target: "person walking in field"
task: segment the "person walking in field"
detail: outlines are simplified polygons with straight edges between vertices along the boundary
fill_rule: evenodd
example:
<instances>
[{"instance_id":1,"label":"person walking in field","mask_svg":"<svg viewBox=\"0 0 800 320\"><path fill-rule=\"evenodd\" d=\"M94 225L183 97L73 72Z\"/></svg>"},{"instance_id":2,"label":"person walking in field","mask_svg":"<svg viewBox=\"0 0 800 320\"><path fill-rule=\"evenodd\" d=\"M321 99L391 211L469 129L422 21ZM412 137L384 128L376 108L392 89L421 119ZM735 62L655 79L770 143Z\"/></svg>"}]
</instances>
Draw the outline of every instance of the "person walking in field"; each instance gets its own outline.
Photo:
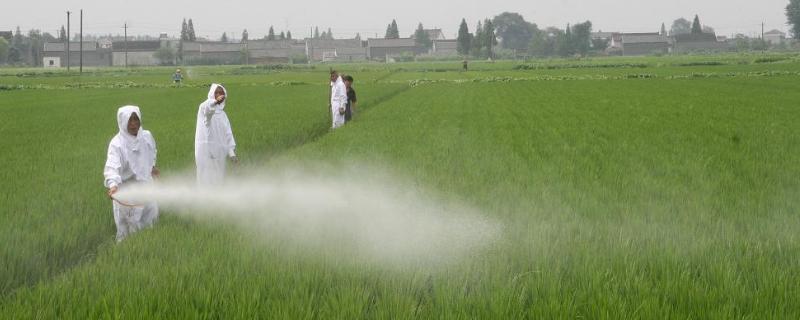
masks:
<instances>
[{"instance_id":1,"label":"person walking in field","mask_svg":"<svg viewBox=\"0 0 800 320\"><path fill-rule=\"evenodd\" d=\"M109 144L104 171L105 185L109 198L114 199L114 195L122 188L138 183L151 183L154 178L158 178L160 174L156 164L156 156L157 152L155 140L149 131L142 129L141 122L142 116L139 108L135 106L120 107L117 113L117 122L119 131ZM113 199L113 213L117 230L116 239L119 243L129 235L153 224L159 216L159 211L156 203L149 203L142 206L131 206Z\"/></svg>"},{"instance_id":2,"label":"person walking in field","mask_svg":"<svg viewBox=\"0 0 800 320\"><path fill-rule=\"evenodd\" d=\"M183 79L183 76L181 72L181 69L177 69L175 73L174 73L172 77L174 84L179 85L180 85Z\"/></svg>"},{"instance_id":3,"label":"person walking in field","mask_svg":"<svg viewBox=\"0 0 800 320\"><path fill-rule=\"evenodd\" d=\"M347 102L345 110L345 121L347 122L351 121L354 113L355 113L357 100L356 93L352 86L354 81L353 77L351 75L347 75L343 77L347 92Z\"/></svg>"},{"instance_id":4,"label":"person walking in field","mask_svg":"<svg viewBox=\"0 0 800 320\"><path fill-rule=\"evenodd\" d=\"M197 181L199 185L220 185L224 180L226 168L226 161L229 159L235 163L239 163L235 151L236 146L230 122L225 111L227 96L226 90L222 85L212 84L207 96L207 100L200 104L197 115L195 143L195 153Z\"/></svg>"},{"instance_id":5,"label":"person walking in field","mask_svg":"<svg viewBox=\"0 0 800 320\"><path fill-rule=\"evenodd\" d=\"M331 91L331 98L330 102L332 118L332 129L336 129L345 124L345 115L347 99L347 89L341 76L335 70L331 72L331 79L332 84Z\"/></svg>"}]
</instances>

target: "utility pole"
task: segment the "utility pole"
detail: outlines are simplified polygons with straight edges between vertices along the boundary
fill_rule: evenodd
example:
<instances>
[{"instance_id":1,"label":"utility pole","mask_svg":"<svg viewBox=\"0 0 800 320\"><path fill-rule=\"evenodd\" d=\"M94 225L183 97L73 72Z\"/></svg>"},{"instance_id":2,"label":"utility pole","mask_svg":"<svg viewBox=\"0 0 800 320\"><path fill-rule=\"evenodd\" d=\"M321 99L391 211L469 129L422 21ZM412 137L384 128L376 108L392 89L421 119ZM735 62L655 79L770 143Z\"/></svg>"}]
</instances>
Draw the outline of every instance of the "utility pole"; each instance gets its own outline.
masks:
<instances>
[{"instance_id":1,"label":"utility pole","mask_svg":"<svg viewBox=\"0 0 800 320\"><path fill-rule=\"evenodd\" d=\"M66 62L67 72L71 71L70 70L70 53L71 49L70 42L70 16L71 12L67 11L67 22L66 43Z\"/></svg>"},{"instance_id":2,"label":"utility pole","mask_svg":"<svg viewBox=\"0 0 800 320\"><path fill-rule=\"evenodd\" d=\"M83 62L83 32L82 34L83 26L83 12L81 8L80 13L80 44L79 46L80 50L79 54L80 58L80 62L79 73L82 74Z\"/></svg>"},{"instance_id":3,"label":"utility pole","mask_svg":"<svg viewBox=\"0 0 800 320\"><path fill-rule=\"evenodd\" d=\"M128 66L128 52L127 33L127 23L125 23L124 26L124 37L125 55L125 68L129 67Z\"/></svg>"}]
</instances>

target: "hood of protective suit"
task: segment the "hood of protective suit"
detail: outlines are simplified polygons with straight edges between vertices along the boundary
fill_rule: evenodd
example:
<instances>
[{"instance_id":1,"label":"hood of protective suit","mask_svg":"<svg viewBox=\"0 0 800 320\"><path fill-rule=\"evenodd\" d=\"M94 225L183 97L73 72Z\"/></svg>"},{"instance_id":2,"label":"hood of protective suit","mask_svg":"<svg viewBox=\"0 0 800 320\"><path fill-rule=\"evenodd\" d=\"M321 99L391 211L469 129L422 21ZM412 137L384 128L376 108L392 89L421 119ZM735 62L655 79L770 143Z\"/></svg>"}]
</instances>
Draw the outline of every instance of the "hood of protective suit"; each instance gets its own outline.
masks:
<instances>
[{"instance_id":1,"label":"hood of protective suit","mask_svg":"<svg viewBox=\"0 0 800 320\"><path fill-rule=\"evenodd\" d=\"M139 143L141 140L141 133L144 127L140 125L139 132L135 137L128 132L127 126L130 119L133 114L137 115L140 121L140 124L143 123L141 112L138 106L125 106L118 109L117 115L117 119L119 131L119 135L122 139L127 150L137 151L139 147Z\"/></svg>"},{"instance_id":2,"label":"hood of protective suit","mask_svg":"<svg viewBox=\"0 0 800 320\"><path fill-rule=\"evenodd\" d=\"M215 105L216 110L219 111L223 111L225 107L225 105L229 97L227 93L227 91L223 86L219 84L213 83L210 88L209 92L208 93L208 99L211 100L215 100L215 91L216 91L218 87L223 89L225 97L225 99L222 103L218 104Z\"/></svg>"}]
</instances>

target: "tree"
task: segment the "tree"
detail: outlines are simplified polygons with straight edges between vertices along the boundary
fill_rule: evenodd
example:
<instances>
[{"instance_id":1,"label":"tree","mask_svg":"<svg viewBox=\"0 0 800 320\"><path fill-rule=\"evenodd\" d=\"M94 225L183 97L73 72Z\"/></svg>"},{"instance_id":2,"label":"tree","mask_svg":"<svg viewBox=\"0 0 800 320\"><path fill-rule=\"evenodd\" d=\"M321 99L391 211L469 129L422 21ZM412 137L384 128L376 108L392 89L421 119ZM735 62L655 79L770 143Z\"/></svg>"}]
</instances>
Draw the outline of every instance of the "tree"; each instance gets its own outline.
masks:
<instances>
[{"instance_id":1,"label":"tree","mask_svg":"<svg viewBox=\"0 0 800 320\"><path fill-rule=\"evenodd\" d=\"M714 28L710 26L704 25L702 28L702 32L705 33L712 34L716 34L715 30Z\"/></svg>"},{"instance_id":2,"label":"tree","mask_svg":"<svg viewBox=\"0 0 800 320\"><path fill-rule=\"evenodd\" d=\"M395 19L393 19L393 20L387 27L387 29L385 37L387 39L398 39L400 38L399 34L399 30Z\"/></svg>"},{"instance_id":3,"label":"tree","mask_svg":"<svg viewBox=\"0 0 800 320\"><path fill-rule=\"evenodd\" d=\"M470 44L472 39L472 35L469 32L468 26L465 20L462 17L462 21L459 28L457 40L457 52L462 55L468 55L470 50Z\"/></svg>"},{"instance_id":4,"label":"tree","mask_svg":"<svg viewBox=\"0 0 800 320\"><path fill-rule=\"evenodd\" d=\"M188 25L186 19L184 18L182 22L181 30L180 35L180 40L183 41L187 41L189 40L188 31Z\"/></svg>"},{"instance_id":5,"label":"tree","mask_svg":"<svg viewBox=\"0 0 800 320\"><path fill-rule=\"evenodd\" d=\"M481 21L478 21L475 31L474 35L471 41L471 55L476 57L480 57L482 53L481 52L483 40L483 26Z\"/></svg>"},{"instance_id":6,"label":"tree","mask_svg":"<svg viewBox=\"0 0 800 320\"><path fill-rule=\"evenodd\" d=\"M45 40L40 30L33 29L28 32L28 51L29 49L28 57L30 57L30 64L34 66L39 66L42 62L44 47Z\"/></svg>"},{"instance_id":7,"label":"tree","mask_svg":"<svg viewBox=\"0 0 800 320\"><path fill-rule=\"evenodd\" d=\"M315 27L313 38L316 39L320 39L319 27Z\"/></svg>"},{"instance_id":8,"label":"tree","mask_svg":"<svg viewBox=\"0 0 800 320\"><path fill-rule=\"evenodd\" d=\"M7 62L10 48L10 45L5 38L0 37L0 64L4 64Z\"/></svg>"},{"instance_id":9,"label":"tree","mask_svg":"<svg viewBox=\"0 0 800 320\"><path fill-rule=\"evenodd\" d=\"M288 40L292 40L292 36L291 31L287 31L286 35L286 39Z\"/></svg>"},{"instance_id":10,"label":"tree","mask_svg":"<svg viewBox=\"0 0 800 320\"><path fill-rule=\"evenodd\" d=\"M228 38L225 32L224 31L220 39L221 42L228 42Z\"/></svg>"},{"instance_id":11,"label":"tree","mask_svg":"<svg viewBox=\"0 0 800 320\"><path fill-rule=\"evenodd\" d=\"M327 31L327 37L329 40L333 40L334 38L333 34L330 27L329 27Z\"/></svg>"},{"instance_id":12,"label":"tree","mask_svg":"<svg viewBox=\"0 0 800 320\"><path fill-rule=\"evenodd\" d=\"M176 55L175 52L167 41L167 45L160 48L154 53L154 57L159 61L161 65L174 65Z\"/></svg>"},{"instance_id":13,"label":"tree","mask_svg":"<svg viewBox=\"0 0 800 320\"><path fill-rule=\"evenodd\" d=\"M664 23L662 23L660 34L660 35L665 36L667 35L667 31Z\"/></svg>"},{"instance_id":14,"label":"tree","mask_svg":"<svg viewBox=\"0 0 800 320\"><path fill-rule=\"evenodd\" d=\"M571 34L572 38L572 46L575 52L576 52L583 56L587 55L591 47L591 42L592 24L589 20L585 22L576 24L572 26Z\"/></svg>"},{"instance_id":15,"label":"tree","mask_svg":"<svg viewBox=\"0 0 800 320\"><path fill-rule=\"evenodd\" d=\"M66 34L66 30L64 26L62 25L60 30L59 33L59 41L63 42L66 41L67 37Z\"/></svg>"},{"instance_id":16,"label":"tree","mask_svg":"<svg viewBox=\"0 0 800 320\"><path fill-rule=\"evenodd\" d=\"M360 33L357 33L354 39L360 41L362 40Z\"/></svg>"},{"instance_id":17,"label":"tree","mask_svg":"<svg viewBox=\"0 0 800 320\"><path fill-rule=\"evenodd\" d=\"M242 34L242 38L241 42L245 43L248 42L249 36L247 29L244 29L243 33Z\"/></svg>"},{"instance_id":18,"label":"tree","mask_svg":"<svg viewBox=\"0 0 800 320\"><path fill-rule=\"evenodd\" d=\"M676 19L673 23L670 31L670 35L673 36L683 34L687 34L691 33L692 23L687 20L684 18L678 18L680 19Z\"/></svg>"},{"instance_id":19,"label":"tree","mask_svg":"<svg viewBox=\"0 0 800 320\"><path fill-rule=\"evenodd\" d=\"M192 19L190 18L188 22L188 26L187 30L188 38L189 41L196 41L196 35Z\"/></svg>"},{"instance_id":20,"label":"tree","mask_svg":"<svg viewBox=\"0 0 800 320\"><path fill-rule=\"evenodd\" d=\"M786 10L787 24L791 26L791 36L795 39L800 39L800 0L790 0L790 3L787 5Z\"/></svg>"},{"instance_id":21,"label":"tree","mask_svg":"<svg viewBox=\"0 0 800 320\"><path fill-rule=\"evenodd\" d=\"M494 17L493 24L495 26L497 37L501 39L500 43L504 49L527 49L529 46L534 32L538 29L536 25L526 21L523 16L517 13L505 12Z\"/></svg>"},{"instance_id":22,"label":"tree","mask_svg":"<svg viewBox=\"0 0 800 320\"><path fill-rule=\"evenodd\" d=\"M564 37L564 31L554 27L548 27L548 28L535 34L531 42L530 49L530 53L535 56L544 57L553 56L558 53L558 41Z\"/></svg>"},{"instance_id":23,"label":"tree","mask_svg":"<svg viewBox=\"0 0 800 320\"><path fill-rule=\"evenodd\" d=\"M418 27L414 33L415 43L418 47L421 47L426 49L430 49L432 46L432 42L428 34L425 30L422 24L423 23L419 23Z\"/></svg>"},{"instance_id":24,"label":"tree","mask_svg":"<svg viewBox=\"0 0 800 320\"><path fill-rule=\"evenodd\" d=\"M285 40L286 39L286 35L285 32L282 31L279 36L280 41L281 40Z\"/></svg>"},{"instance_id":25,"label":"tree","mask_svg":"<svg viewBox=\"0 0 800 320\"><path fill-rule=\"evenodd\" d=\"M276 40L276 38L273 26L270 26L267 37L267 40Z\"/></svg>"},{"instance_id":26,"label":"tree","mask_svg":"<svg viewBox=\"0 0 800 320\"><path fill-rule=\"evenodd\" d=\"M568 24L566 29L557 42L558 50L558 54L563 57L570 56L574 54L573 42L571 28L569 24Z\"/></svg>"},{"instance_id":27,"label":"tree","mask_svg":"<svg viewBox=\"0 0 800 320\"><path fill-rule=\"evenodd\" d=\"M592 39L591 41L592 45L592 49L599 52L605 51L609 46L609 39L598 38L596 39Z\"/></svg>"},{"instance_id":28,"label":"tree","mask_svg":"<svg viewBox=\"0 0 800 320\"><path fill-rule=\"evenodd\" d=\"M695 15L694 20L692 24L691 31L692 34L699 34L703 33L702 26L700 22L699 17L698 15Z\"/></svg>"},{"instance_id":29,"label":"tree","mask_svg":"<svg viewBox=\"0 0 800 320\"><path fill-rule=\"evenodd\" d=\"M484 43L482 45L486 50L488 58L493 58L493 48L495 48L498 43L493 22L489 18L484 21L483 31L484 33L482 38Z\"/></svg>"}]
</instances>

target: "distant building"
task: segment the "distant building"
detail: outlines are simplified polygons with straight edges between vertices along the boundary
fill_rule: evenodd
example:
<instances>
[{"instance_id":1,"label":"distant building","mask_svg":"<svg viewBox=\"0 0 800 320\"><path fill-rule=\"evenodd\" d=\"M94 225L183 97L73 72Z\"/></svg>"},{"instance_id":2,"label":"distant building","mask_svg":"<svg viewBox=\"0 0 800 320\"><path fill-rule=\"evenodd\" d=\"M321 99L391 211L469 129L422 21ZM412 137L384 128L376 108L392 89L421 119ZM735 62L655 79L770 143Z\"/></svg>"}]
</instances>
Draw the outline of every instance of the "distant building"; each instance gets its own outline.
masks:
<instances>
[{"instance_id":1,"label":"distant building","mask_svg":"<svg viewBox=\"0 0 800 320\"><path fill-rule=\"evenodd\" d=\"M433 46L431 52L433 55L442 56L458 56L458 44L457 40L433 40Z\"/></svg>"},{"instance_id":2,"label":"distant building","mask_svg":"<svg viewBox=\"0 0 800 320\"><path fill-rule=\"evenodd\" d=\"M240 64L244 63L245 43L233 43L213 41L198 41L196 42L183 42L183 61L188 64Z\"/></svg>"},{"instance_id":3,"label":"distant building","mask_svg":"<svg viewBox=\"0 0 800 320\"><path fill-rule=\"evenodd\" d=\"M368 39L369 58L373 60L380 60L387 61L394 57L398 57L404 54L414 55L422 54L428 51L424 48L418 47L415 42L415 39L410 38L390 39L384 39Z\"/></svg>"},{"instance_id":4,"label":"distant building","mask_svg":"<svg viewBox=\"0 0 800 320\"><path fill-rule=\"evenodd\" d=\"M83 41L83 66L92 67L112 66L112 55L111 50L100 48L97 42L89 41ZM66 44L62 42L46 42L43 47L43 66L47 68L54 68L65 67L67 63L67 54L65 49ZM79 66L81 62L81 47L80 42L69 42L70 55L70 66Z\"/></svg>"},{"instance_id":5,"label":"distant building","mask_svg":"<svg viewBox=\"0 0 800 320\"><path fill-rule=\"evenodd\" d=\"M654 33L626 33L620 34L621 50L623 56L636 56L656 54L667 54L671 48L669 37L656 32Z\"/></svg>"},{"instance_id":6,"label":"distant building","mask_svg":"<svg viewBox=\"0 0 800 320\"><path fill-rule=\"evenodd\" d=\"M337 39L333 40L327 39L309 39L305 39L306 55L312 61L362 61L367 59L367 50L364 46L363 42L359 39Z\"/></svg>"},{"instance_id":7,"label":"distant building","mask_svg":"<svg viewBox=\"0 0 800 320\"><path fill-rule=\"evenodd\" d=\"M429 39L433 41L434 40L446 40L446 38L442 30L443 29L424 29L424 31L428 36ZM410 36L411 39L416 39L416 32Z\"/></svg>"},{"instance_id":8,"label":"distant building","mask_svg":"<svg viewBox=\"0 0 800 320\"><path fill-rule=\"evenodd\" d=\"M786 33L780 31L776 29L774 29L764 34L764 41L773 45L780 45L786 42Z\"/></svg>"},{"instance_id":9,"label":"distant building","mask_svg":"<svg viewBox=\"0 0 800 320\"><path fill-rule=\"evenodd\" d=\"M161 41L157 40L151 40L149 41L116 41L112 42L112 49L113 53L112 58L113 66L152 66L159 65L160 61L155 56L156 51L161 48Z\"/></svg>"},{"instance_id":10,"label":"distant building","mask_svg":"<svg viewBox=\"0 0 800 320\"><path fill-rule=\"evenodd\" d=\"M292 40L249 40L246 45L248 56L246 63L251 64L263 64L286 63L290 63L293 56L305 55L305 46L304 42L299 42Z\"/></svg>"},{"instance_id":11,"label":"distant building","mask_svg":"<svg viewBox=\"0 0 800 320\"><path fill-rule=\"evenodd\" d=\"M697 51L723 51L727 50L728 46L725 42L719 42L716 35L713 33L702 33L694 34L691 33L687 34L678 34L673 36L673 51L676 52L681 53Z\"/></svg>"}]
</instances>

